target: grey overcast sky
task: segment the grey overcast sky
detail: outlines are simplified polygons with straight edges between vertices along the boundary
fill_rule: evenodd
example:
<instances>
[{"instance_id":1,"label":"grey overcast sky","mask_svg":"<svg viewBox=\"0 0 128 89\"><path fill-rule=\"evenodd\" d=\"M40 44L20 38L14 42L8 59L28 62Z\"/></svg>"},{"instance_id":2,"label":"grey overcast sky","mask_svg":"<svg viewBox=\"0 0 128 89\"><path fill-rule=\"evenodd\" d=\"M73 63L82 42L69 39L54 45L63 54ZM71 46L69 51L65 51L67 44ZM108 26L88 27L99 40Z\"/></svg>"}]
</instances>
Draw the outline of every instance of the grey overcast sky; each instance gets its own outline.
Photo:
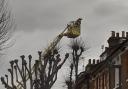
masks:
<instances>
[{"instance_id":1,"label":"grey overcast sky","mask_svg":"<svg viewBox=\"0 0 128 89\"><path fill-rule=\"evenodd\" d=\"M32 54L36 59L37 51L43 49L48 46L46 45L49 43L64 29L67 23L80 17L83 18L81 31L82 29L81 37L89 44L90 48L85 54L85 59L98 57L101 52L101 45L106 44L107 39L110 35L110 31L112 31L112 30L121 32L123 30L128 31L128 0L9 0L10 2L10 6L14 15L17 26L15 34L14 32L13 40L15 40L15 44L10 48L5 51L7 55L3 55L0 64L1 62L1 71L0 69L1 74L5 73L8 63L8 61L17 58L19 58L20 55L25 54L25 55ZM63 89L61 86L63 81L60 81L55 85L53 89ZM65 42L69 39L63 37L62 42L63 40L62 45L64 45L69 42ZM60 74L59 78L62 75Z\"/></svg>"}]
</instances>

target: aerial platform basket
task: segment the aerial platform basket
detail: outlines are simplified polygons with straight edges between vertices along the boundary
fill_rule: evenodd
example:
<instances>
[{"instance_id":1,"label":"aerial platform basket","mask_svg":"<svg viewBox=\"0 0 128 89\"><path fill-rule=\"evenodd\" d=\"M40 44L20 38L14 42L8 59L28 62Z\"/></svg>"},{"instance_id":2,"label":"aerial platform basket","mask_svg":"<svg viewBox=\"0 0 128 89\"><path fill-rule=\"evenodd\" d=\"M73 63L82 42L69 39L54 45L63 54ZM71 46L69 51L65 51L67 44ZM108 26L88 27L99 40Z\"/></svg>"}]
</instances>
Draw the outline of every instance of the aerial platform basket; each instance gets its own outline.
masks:
<instances>
[{"instance_id":1,"label":"aerial platform basket","mask_svg":"<svg viewBox=\"0 0 128 89\"><path fill-rule=\"evenodd\" d=\"M64 33L64 36L67 36L69 38L74 38L78 37L81 33L80 32L81 26L80 28L81 22L82 19L80 18L75 21L72 21L69 25L68 23L67 29L68 29L66 33Z\"/></svg>"}]
</instances>

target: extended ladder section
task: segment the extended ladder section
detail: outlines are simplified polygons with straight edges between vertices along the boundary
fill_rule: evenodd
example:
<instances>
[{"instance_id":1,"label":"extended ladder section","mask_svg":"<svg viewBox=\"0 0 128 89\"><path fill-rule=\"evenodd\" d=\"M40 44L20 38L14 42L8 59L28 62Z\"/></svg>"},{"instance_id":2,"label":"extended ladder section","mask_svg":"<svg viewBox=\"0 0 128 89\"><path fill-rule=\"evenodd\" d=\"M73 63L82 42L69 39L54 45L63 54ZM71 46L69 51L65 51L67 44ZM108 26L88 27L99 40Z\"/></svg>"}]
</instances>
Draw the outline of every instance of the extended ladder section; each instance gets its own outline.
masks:
<instances>
[{"instance_id":1,"label":"extended ladder section","mask_svg":"<svg viewBox=\"0 0 128 89\"><path fill-rule=\"evenodd\" d=\"M63 36L67 36L69 38L75 38L79 36L80 35L80 31L81 21L83 19L80 18L75 21L73 21L69 24L67 26L62 32L62 33L58 35L48 47L47 50L46 48L42 55L42 59L49 53L47 52L54 50L54 49L58 43L59 43ZM21 85L19 83L17 86L17 89L22 89ZM33 66L32 69L32 74L34 74L35 68L35 66ZM29 74L27 74L26 79L27 81L29 78ZM22 80L21 83L23 83Z\"/></svg>"}]
</instances>

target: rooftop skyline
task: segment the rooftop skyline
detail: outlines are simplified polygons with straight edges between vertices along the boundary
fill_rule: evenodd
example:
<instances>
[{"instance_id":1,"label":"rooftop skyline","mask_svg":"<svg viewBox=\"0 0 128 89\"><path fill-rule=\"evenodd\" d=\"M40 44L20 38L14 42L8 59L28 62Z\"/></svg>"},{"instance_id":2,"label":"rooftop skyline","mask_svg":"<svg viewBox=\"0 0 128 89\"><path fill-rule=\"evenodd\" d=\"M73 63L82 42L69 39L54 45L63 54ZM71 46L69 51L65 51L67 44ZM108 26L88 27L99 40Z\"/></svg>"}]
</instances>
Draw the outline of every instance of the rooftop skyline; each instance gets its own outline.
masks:
<instances>
[{"instance_id":1,"label":"rooftop skyline","mask_svg":"<svg viewBox=\"0 0 128 89\"><path fill-rule=\"evenodd\" d=\"M4 65L8 65L9 60L19 58L19 56L23 54L27 55L31 54L36 58L38 50L42 50L46 48L49 43L53 41L53 40L59 33L63 31L63 30L70 21L75 20L80 17L84 20L82 20L81 29L81 36L85 41L89 47L89 50L86 52L84 54L85 59L92 58L98 58L102 51L101 49L101 45L105 45L106 47L108 37L111 35L111 31L116 31L121 33L121 31L128 31L128 25L127 27L128 21L128 1L126 0L53 0L55 1L47 0L9 0L11 9L12 7L12 12L14 15L15 20L17 25L16 30L16 31L12 37L12 38L15 43L13 46L2 52L2 53L6 52L6 54L2 56L0 73L3 74L6 70L7 69ZM65 38L64 37L61 41L62 47L64 47L69 43L69 39ZM58 89L60 89L61 86L58 86ZM57 89L56 87L52 89ZM86 59L85 62L86 64Z\"/></svg>"}]
</instances>

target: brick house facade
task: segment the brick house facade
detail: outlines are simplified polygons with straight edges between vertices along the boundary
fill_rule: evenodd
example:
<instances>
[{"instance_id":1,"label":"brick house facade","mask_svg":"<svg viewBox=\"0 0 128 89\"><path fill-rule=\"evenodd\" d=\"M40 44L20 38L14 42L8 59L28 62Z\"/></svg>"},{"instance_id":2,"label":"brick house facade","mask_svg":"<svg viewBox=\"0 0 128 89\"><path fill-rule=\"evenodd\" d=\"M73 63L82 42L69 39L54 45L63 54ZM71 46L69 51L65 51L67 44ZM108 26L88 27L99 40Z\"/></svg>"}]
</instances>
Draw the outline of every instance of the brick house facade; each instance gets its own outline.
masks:
<instances>
[{"instance_id":1,"label":"brick house facade","mask_svg":"<svg viewBox=\"0 0 128 89\"><path fill-rule=\"evenodd\" d=\"M80 84L75 84L78 86L76 87L81 86L81 88L75 88L78 89L128 89L128 32L126 32L126 37L124 31L122 31L122 35L121 37L119 36L120 34L113 31L111 36L108 40L108 44L109 46L105 48L105 50L100 56L100 60L98 60L92 59L94 60L89 59L88 66L87 64L85 72L83 72L83 75L89 75L87 79L87 76L84 76L80 75L83 77L78 78L78 82L80 78L82 80L78 83ZM89 87L84 87L85 85ZM84 81L88 81L88 83L86 82Z\"/></svg>"}]
</instances>

